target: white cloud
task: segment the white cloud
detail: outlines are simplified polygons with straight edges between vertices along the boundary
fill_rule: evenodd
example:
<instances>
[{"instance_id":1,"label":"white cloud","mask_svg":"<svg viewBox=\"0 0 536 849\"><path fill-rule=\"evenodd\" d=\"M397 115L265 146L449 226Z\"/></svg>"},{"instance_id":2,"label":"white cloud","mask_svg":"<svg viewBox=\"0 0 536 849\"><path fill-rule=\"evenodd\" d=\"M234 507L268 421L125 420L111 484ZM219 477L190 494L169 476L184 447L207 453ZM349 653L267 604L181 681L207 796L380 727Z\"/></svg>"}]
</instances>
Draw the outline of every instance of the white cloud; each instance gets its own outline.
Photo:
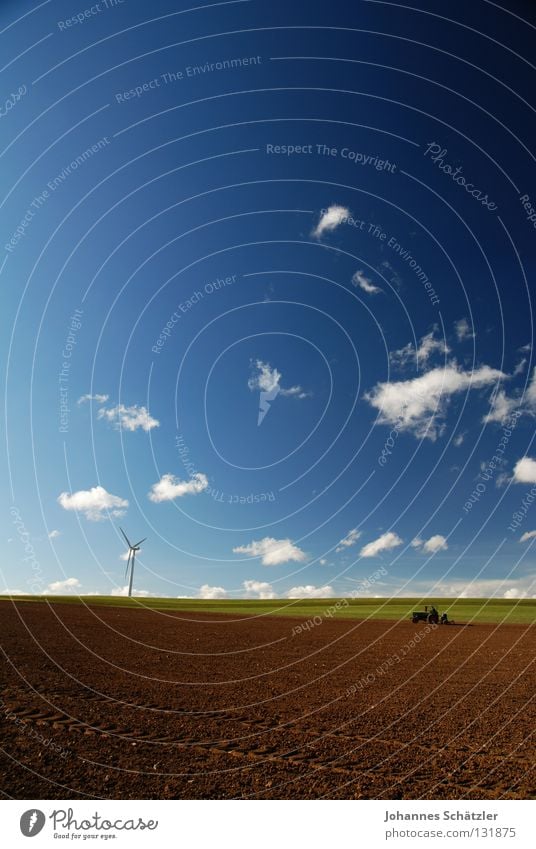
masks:
<instances>
[{"instance_id":1,"label":"white cloud","mask_svg":"<svg viewBox=\"0 0 536 849\"><path fill-rule=\"evenodd\" d=\"M465 438L465 434L463 432L462 434L458 434L453 440L453 442L454 446L458 447L463 443Z\"/></svg>"},{"instance_id":2,"label":"white cloud","mask_svg":"<svg viewBox=\"0 0 536 849\"><path fill-rule=\"evenodd\" d=\"M278 540L270 537L266 537L257 541L253 541L249 544L233 548L233 553L246 554L255 557L261 557L262 564L266 566L273 566L292 561L299 562L303 562L306 558L306 554L288 538Z\"/></svg>"},{"instance_id":3,"label":"white cloud","mask_svg":"<svg viewBox=\"0 0 536 849\"><path fill-rule=\"evenodd\" d=\"M462 318L454 323L454 327L457 338L459 342L476 337L470 326L466 318Z\"/></svg>"},{"instance_id":4,"label":"white cloud","mask_svg":"<svg viewBox=\"0 0 536 849\"><path fill-rule=\"evenodd\" d=\"M147 409L143 406L134 405L130 406L121 404L110 408L101 408L98 412L98 419L104 418L115 424L117 428L132 432L138 429L141 429L147 432L154 428L159 426L160 422L150 415Z\"/></svg>"},{"instance_id":5,"label":"white cloud","mask_svg":"<svg viewBox=\"0 0 536 849\"><path fill-rule=\"evenodd\" d=\"M256 360L254 366L255 370L248 381L248 387L253 391L257 390L267 392L272 392L280 388L281 373L276 368L272 368L269 363L265 363L260 360Z\"/></svg>"},{"instance_id":6,"label":"white cloud","mask_svg":"<svg viewBox=\"0 0 536 849\"><path fill-rule=\"evenodd\" d=\"M260 599L275 599L276 595L271 584L271 583L254 580L246 580L242 583L248 597L256 597Z\"/></svg>"},{"instance_id":7,"label":"white cloud","mask_svg":"<svg viewBox=\"0 0 536 849\"><path fill-rule=\"evenodd\" d=\"M129 551L128 549L119 555L119 559L126 562L129 558ZM141 548L135 553L138 555L144 550Z\"/></svg>"},{"instance_id":8,"label":"white cloud","mask_svg":"<svg viewBox=\"0 0 536 849\"><path fill-rule=\"evenodd\" d=\"M503 593L503 598L508 599L516 599L523 598L527 597L527 592L520 589L516 587L514 587L507 590Z\"/></svg>"},{"instance_id":9,"label":"white cloud","mask_svg":"<svg viewBox=\"0 0 536 849\"><path fill-rule=\"evenodd\" d=\"M504 472L500 472L496 477L495 484L496 488L501 488L507 485L510 481L508 474Z\"/></svg>"},{"instance_id":10,"label":"white cloud","mask_svg":"<svg viewBox=\"0 0 536 849\"><path fill-rule=\"evenodd\" d=\"M395 283L398 287L402 283L402 279L394 268L389 261L385 260L380 264L384 268L390 273L391 277L390 282Z\"/></svg>"},{"instance_id":11,"label":"white cloud","mask_svg":"<svg viewBox=\"0 0 536 849\"><path fill-rule=\"evenodd\" d=\"M290 599L313 598L328 598L333 596L334 592L332 586L326 585L318 587L313 585L306 585L304 586L296 586L287 591L286 597Z\"/></svg>"},{"instance_id":12,"label":"white cloud","mask_svg":"<svg viewBox=\"0 0 536 849\"><path fill-rule=\"evenodd\" d=\"M448 544L446 539L443 535L437 534L431 537L424 543L423 547L423 551L431 554L448 549Z\"/></svg>"},{"instance_id":13,"label":"white cloud","mask_svg":"<svg viewBox=\"0 0 536 849\"><path fill-rule=\"evenodd\" d=\"M335 550L337 552L343 551L346 548L354 546L361 535L361 531L357 530L357 528L352 528L347 534L344 538L340 540Z\"/></svg>"},{"instance_id":14,"label":"white cloud","mask_svg":"<svg viewBox=\"0 0 536 849\"><path fill-rule=\"evenodd\" d=\"M132 597L147 598L154 598L165 597L158 594L150 592L146 590L140 590L132 589ZM128 585L124 585L126 586L113 588L110 595L117 597L128 597Z\"/></svg>"},{"instance_id":15,"label":"white cloud","mask_svg":"<svg viewBox=\"0 0 536 849\"><path fill-rule=\"evenodd\" d=\"M314 238L319 239L323 236L325 232L330 232L334 230L345 220L349 218L351 214L348 208L338 205L332 205L320 215L319 220L316 226L313 230L311 234Z\"/></svg>"},{"instance_id":16,"label":"white cloud","mask_svg":"<svg viewBox=\"0 0 536 849\"><path fill-rule=\"evenodd\" d=\"M395 532L386 532L375 540L365 545L360 552L361 557L369 558L377 556L383 552L390 550L399 546L404 542Z\"/></svg>"},{"instance_id":17,"label":"white cloud","mask_svg":"<svg viewBox=\"0 0 536 849\"><path fill-rule=\"evenodd\" d=\"M295 397L301 400L311 396L312 393L304 390L300 385L296 385L289 388L280 388L280 394L284 397Z\"/></svg>"},{"instance_id":18,"label":"white cloud","mask_svg":"<svg viewBox=\"0 0 536 849\"><path fill-rule=\"evenodd\" d=\"M507 396L503 389L499 389L496 393L493 393L490 399L490 409L483 419L483 423L495 422L500 424L516 410L521 414L536 416L536 367L532 374L528 387L522 396L519 390L512 397ZM514 368L513 377L519 374L519 368L524 361Z\"/></svg>"},{"instance_id":19,"label":"white cloud","mask_svg":"<svg viewBox=\"0 0 536 849\"><path fill-rule=\"evenodd\" d=\"M536 460L528 457L524 457L517 462L514 468L513 475L513 481L516 483L532 484L536 483Z\"/></svg>"},{"instance_id":20,"label":"white cloud","mask_svg":"<svg viewBox=\"0 0 536 849\"><path fill-rule=\"evenodd\" d=\"M174 500L176 498L191 494L194 495L202 492L208 488L208 480L205 474L201 473L194 473L188 481L183 481L168 473L163 475L159 482L153 484L148 496L151 501L157 503Z\"/></svg>"},{"instance_id":21,"label":"white cloud","mask_svg":"<svg viewBox=\"0 0 536 849\"><path fill-rule=\"evenodd\" d=\"M432 354L437 352L443 355L450 353L450 349L444 339L436 338L434 329L432 331L421 338L419 347L416 352L416 360L420 363L426 363Z\"/></svg>"},{"instance_id":22,"label":"white cloud","mask_svg":"<svg viewBox=\"0 0 536 849\"><path fill-rule=\"evenodd\" d=\"M287 388L281 386L280 382L283 375L276 368L260 360L256 360L252 365L253 372L248 380L248 386L251 391L258 391L270 394L272 400L279 394L285 397L295 397L299 399L303 399L310 396L311 393L307 392L299 385L292 386Z\"/></svg>"},{"instance_id":23,"label":"white cloud","mask_svg":"<svg viewBox=\"0 0 536 849\"><path fill-rule=\"evenodd\" d=\"M432 536L426 541L418 537L411 541L411 546L416 549L420 549L426 553L432 554L442 550L448 550L448 544L446 539L443 535L437 534Z\"/></svg>"},{"instance_id":24,"label":"white cloud","mask_svg":"<svg viewBox=\"0 0 536 849\"><path fill-rule=\"evenodd\" d=\"M81 586L79 579L72 577L66 579L53 582L46 587L43 594L53 594L55 593L62 594L66 592L73 591Z\"/></svg>"},{"instance_id":25,"label":"white cloud","mask_svg":"<svg viewBox=\"0 0 536 849\"><path fill-rule=\"evenodd\" d=\"M379 383L363 397L380 413L378 423L392 426L396 425L398 430L412 433L418 438L427 438L433 441L442 433L449 403L451 396L462 391L480 388L505 377L503 373L488 366L483 366L471 372L462 371L454 361L443 367L437 367L414 379L383 383Z\"/></svg>"},{"instance_id":26,"label":"white cloud","mask_svg":"<svg viewBox=\"0 0 536 849\"><path fill-rule=\"evenodd\" d=\"M516 365L513 372L513 377L515 377L523 373L527 362L527 358L522 358Z\"/></svg>"},{"instance_id":27,"label":"white cloud","mask_svg":"<svg viewBox=\"0 0 536 849\"><path fill-rule=\"evenodd\" d=\"M326 565L327 565L327 560L323 558L319 560L319 564L323 566Z\"/></svg>"},{"instance_id":28,"label":"white cloud","mask_svg":"<svg viewBox=\"0 0 536 849\"><path fill-rule=\"evenodd\" d=\"M525 532L521 537L519 541L521 543L526 542L536 537L536 530L532 530L534 531Z\"/></svg>"},{"instance_id":29,"label":"white cloud","mask_svg":"<svg viewBox=\"0 0 536 849\"><path fill-rule=\"evenodd\" d=\"M82 490L72 493L63 492L58 497L57 502L66 510L81 512L88 520L97 521L105 519L107 512L116 517L124 516L125 510L130 504L127 500L109 493L101 486L97 486L86 491Z\"/></svg>"},{"instance_id":30,"label":"white cloud","mask_svg":"<svg viewBox=\"0 0 536 849\"><path fill-rule=\"evenodd\" d=\"M490 423L494 422L501 423L509 416L518 405L518 401L514 398L509 398L503 389L499 389L496 393L493 394L490 400L490 410L482 419L483 423Z\"/></svg>"},{"instance_id":31,"label":"white cloud","mask_svg":"<svg viewBox=\"0 0 536 849\"><path fill-rule=\"evenodd\" d=\"M530 412L535 413L536 411L536 366L533 371L532 377L524 397L525 402L528 407Z\"/></svg>"},{"instance_id":32,"label":"white cloud","mask_svg":"<svg viewBox=\"0 0 536 849\"><path fill-rule=\"evenodd\" d=\"M203 584L200 588L198 597L202 599L209 600L223 599L227 597L227 591L222 587L215 586L211 586L207 584Z\"/></svg>"},{"instance_id":33,"label":"white cloud","mask_svg":"<svg viewBox=\"0 0 536 849\"><path fill-rule=\"evenodd\" d=\"M472 582L466 579L454 579L448 582L440 582L432 586L427 582L416 582L395 595L401 597L425 597L431 600L442 598L502 598L511 599L536 597L536 574L520 578L478 579Z\"/></svg>"},{"instance_id":34,"label":"white cloud","mask_svg":"<svg viewBox=\"0 0 536 849\"><path fill-rule=\"evenodd\" d=\"M58 530L54 529L49 532L48 537L49 539L53 539L57 538L61 536L61 532Z\"/></svg>"},{"instance_id":35,"label":"white cloud","mask_svg":"<svg viewBox=\"0 0 536 849\"><path fill-rule=\"evenodd\" d=\"M389 352L389 360L392 365L399 368L405 367L408 363L412 363L416 362L416 350L412 343L410 342L403 347Z\"/></svg>"},{"instance_id":36,"label":"white cloud","mask_svg":"<svg viewBox=\"0 0 536 849\"><path fill-rule=\"evenodd\" d=\"M436 327L432 331L421 338L420 343L416 349L411 342L402 348L389 353L390 362L394 365L402 368L410 363L421 367L426 364L431 356L437 352L443 355L450 353L450 349L444 339L435 337Z\"/></svg>"},{"instance_id":37,"label":"white cloud","mask_svg":"<svg viewBox=\"0 0 536 849\"><path fill-rule=\"evenodd\" d=\"M87 394L80 397L77 402L79 405L85 402L91 401L95 401L99 404L102 404L109 400L109 396L106 394L97 394L93 395Z\"/></svg>"},{"instance_id":38,"label":"white cloud","mask_svg":"<svg viewBox=\"0 0 536 849\"><path fill-rule=\"evenodd\" d=\"M375 286L369 278L367 278L363 271L361 270L355 272L352 278L352 284L357 287L359 287L368 294L375 294L379 293L383 291L380 287Z\"/></svg>"}]
</instances>

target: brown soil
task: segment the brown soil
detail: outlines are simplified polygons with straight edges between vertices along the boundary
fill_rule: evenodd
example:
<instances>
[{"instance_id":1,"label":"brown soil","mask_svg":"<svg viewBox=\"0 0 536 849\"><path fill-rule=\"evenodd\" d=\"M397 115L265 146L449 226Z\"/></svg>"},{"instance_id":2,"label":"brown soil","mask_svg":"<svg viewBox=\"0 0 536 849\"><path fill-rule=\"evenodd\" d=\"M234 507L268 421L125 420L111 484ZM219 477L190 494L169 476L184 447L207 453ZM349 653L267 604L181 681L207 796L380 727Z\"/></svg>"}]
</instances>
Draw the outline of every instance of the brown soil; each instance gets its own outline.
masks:
<instances>
[{"instance_id":1,"label":"brown soil","mask_svg":"<svg viewBox=\"0 0 536 849\"><path fill-rule=\"evenodd\" d=\"M440 627L427 633L425 624L326 620L297 634L303 620L199 615L130 609L0 602L0 642L4 652L0 684L0 788L6 798L387 798L487 799L536 797L535 627L485 625Z\"/></svg>"}]
</instances>

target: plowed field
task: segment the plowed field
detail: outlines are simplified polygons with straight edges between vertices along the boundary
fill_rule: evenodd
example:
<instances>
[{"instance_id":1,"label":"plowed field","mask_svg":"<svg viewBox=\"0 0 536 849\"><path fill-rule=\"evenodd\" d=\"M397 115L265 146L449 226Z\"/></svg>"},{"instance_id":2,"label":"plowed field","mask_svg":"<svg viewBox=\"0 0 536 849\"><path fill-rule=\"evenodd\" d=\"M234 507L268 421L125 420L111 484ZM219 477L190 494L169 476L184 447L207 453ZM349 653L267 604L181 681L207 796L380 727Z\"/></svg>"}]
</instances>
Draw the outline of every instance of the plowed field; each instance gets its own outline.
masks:
<instances>
[{"instance_id":1,"label":"plowed field","mask_svg":"<svg viewBox=\"0 0 536 849\"><path fill-rule=\"evenodd\" d=\"M434 628L405 622L321 620L303 629L303 619L179 613L139 609L2 602L0 606L0 643L3 649L0 700L0 788L6 798L401 798L487 799L536 797L536 721L535 626L478 624Z\"/></svg>"}]
</instances>

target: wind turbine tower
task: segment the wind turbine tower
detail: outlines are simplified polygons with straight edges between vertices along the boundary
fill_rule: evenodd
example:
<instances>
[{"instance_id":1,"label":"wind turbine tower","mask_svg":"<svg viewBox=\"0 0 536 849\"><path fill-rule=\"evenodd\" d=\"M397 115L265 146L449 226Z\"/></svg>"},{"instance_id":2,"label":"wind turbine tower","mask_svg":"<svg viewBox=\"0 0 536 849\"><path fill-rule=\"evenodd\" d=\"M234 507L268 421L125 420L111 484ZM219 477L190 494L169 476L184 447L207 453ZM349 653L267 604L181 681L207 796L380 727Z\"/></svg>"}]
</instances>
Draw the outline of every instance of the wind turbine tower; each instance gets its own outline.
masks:
<instances>
[{"instance_id":1,"label":"wind turbine tower","mask_svg":"<svg viewBox=\"0 0 536 849\"><path fill-rule=\"evenodd\" d=\"M130 542L122 528L120 528L122 534L128 546L128 553L127 564L125 574L125 579L129 574L128 597L132 597L133 578L136 552L140 550L140 545L148 538L145 538L133 545Z\"/></svg>"}]
</instances>

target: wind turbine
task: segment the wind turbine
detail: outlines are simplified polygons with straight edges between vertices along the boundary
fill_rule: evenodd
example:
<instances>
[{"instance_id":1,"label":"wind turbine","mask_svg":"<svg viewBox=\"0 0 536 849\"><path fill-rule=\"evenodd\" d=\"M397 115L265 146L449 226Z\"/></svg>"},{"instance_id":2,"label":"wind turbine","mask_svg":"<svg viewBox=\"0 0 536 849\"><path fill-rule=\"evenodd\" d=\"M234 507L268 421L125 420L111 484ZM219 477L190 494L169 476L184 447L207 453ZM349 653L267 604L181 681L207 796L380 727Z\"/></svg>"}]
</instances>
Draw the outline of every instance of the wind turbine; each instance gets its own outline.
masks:
<instances>
[{"instance_id":1,"label":"wind turbine","mask_svg":"<svg viewBox=\"0 0 536 849\"><path fill-rule=\"evenodd\" d=\"M134 572L135 556L136 552L140 550L141 543L142 543L148 538L145 538L133 545L130 542L122 528L120 527L121 532L127 543L129 549L125 574L125 578L127 577L130 568L130 573L128 591L128 597L131 597L132 593L133 577Z\"/></svg>"}]
</instances>

